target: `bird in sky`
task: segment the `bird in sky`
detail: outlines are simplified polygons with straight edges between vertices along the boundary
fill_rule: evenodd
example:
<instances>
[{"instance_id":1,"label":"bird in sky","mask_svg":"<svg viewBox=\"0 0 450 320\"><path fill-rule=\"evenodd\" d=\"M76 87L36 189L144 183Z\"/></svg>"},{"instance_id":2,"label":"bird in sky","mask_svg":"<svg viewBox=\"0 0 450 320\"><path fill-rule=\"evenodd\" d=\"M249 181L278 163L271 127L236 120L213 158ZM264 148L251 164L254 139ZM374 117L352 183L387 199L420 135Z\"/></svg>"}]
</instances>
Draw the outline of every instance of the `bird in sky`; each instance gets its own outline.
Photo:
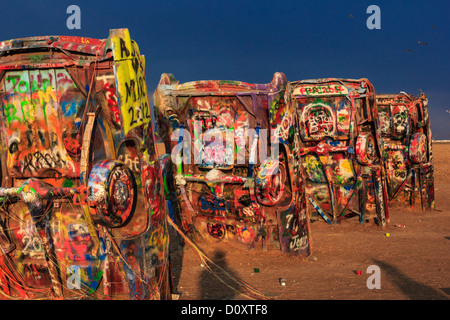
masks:
<instances>
[{"instance_id":1,"label":"bird in sky","mask_svg":"<svg viewBox=\"0 0 450 320\"><path fill-rule=\"evenodd\" d=\"M429 44L425 42L421 42L419 39L418 44L427 45Z\"/></svg>"}]
</instances>

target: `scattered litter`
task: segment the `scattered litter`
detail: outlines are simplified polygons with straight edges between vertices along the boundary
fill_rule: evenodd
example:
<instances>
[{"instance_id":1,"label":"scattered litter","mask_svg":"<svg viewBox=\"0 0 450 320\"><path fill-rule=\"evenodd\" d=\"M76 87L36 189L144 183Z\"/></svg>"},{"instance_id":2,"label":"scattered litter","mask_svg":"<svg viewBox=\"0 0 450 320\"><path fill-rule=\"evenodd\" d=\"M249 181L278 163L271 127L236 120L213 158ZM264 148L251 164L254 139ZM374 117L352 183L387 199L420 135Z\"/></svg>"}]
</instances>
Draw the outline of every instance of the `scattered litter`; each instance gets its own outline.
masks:
<instances>
[{"instance_id":1,"label":"scattered litter","mask_svg":"<svg viewBox=\"0 0 450 320\"><path fill-rule=\"evenodd\" d=\"M357 270L356 273L356 275L361 275L362 274L361 270Z\"/></svg>"},{"instance_id":2,"label":"scattered litter","mask_svg":"<svg viewBox=\"0 0 450 320\"><path fill-rule=\"evenodd\" d=\"M281 286L286 286L286 280L282 278L280 278L279 281Z\"/></svg>"},{"instance_id":3,"label":"scattered litter","mask_svg":"<svg viewBox=\"0 0 450 320\"><path fill-rule=\"evenodd\" d=\"M400 228L405 228L405 225L401 224L396 224L395 227Z\"/></svg>"},{"instance_id":4,"label":"scattered litter","mask_svg":"<svg viewBox=\"0 0 450 320\"><path fill-rule=\"evenodd\" d=\"M386 237L390 237L390 233L386 233L385 235Z\"/></svg>"},{"instance_id":5,"label":"scattered litter","mask_svg":"<svg viewBox=\"0 0 450 320\"><path fill-rule=\"evenodd\" d=\"M254 268L253 271L254 269L254 273L259 273L259 268Z\"/></svg>"},{"instance_id":6,"label":"scattered litter","mask_svg":"<svg viewBox=\"0 0 450 320\"><path fill-rule=\"evenodd\" d=\"M171 294L172 300L179 300L180 296L182 295L180 294Z\"/></svg>"}]
</instances>

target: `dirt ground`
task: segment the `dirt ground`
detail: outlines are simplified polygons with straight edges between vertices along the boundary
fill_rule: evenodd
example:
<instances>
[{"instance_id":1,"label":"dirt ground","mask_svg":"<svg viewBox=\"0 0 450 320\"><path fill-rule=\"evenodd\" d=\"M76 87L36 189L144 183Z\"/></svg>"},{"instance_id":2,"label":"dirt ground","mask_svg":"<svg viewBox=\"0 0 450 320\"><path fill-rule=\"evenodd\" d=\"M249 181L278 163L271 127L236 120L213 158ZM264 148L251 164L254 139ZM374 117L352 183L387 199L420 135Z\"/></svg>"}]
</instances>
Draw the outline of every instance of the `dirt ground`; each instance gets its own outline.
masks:
<instances>
[{"instance_id":1,"label":"dirt ground","mask_svg":"<svg viewBox=\"0 0 450 320\"><path fill-rule=\"evenodd\" d=\"M433 150L435 173L436 211L421 211L419 203L414 210L396 205L390 206L390 222L383 230L373 223L361 225L357 219L350 219L338 225L331 225L318 221L311 224L312 244L312 255L309 259L287 256L277 250L264 251L259 247L251 251L237 245L228 243L208 244L199 244L199 248L213 261L230 275L248 284L268 298L275 300L447 300L450 296L450 192L450 143L433 143ZM226 284L222 282L204 267L192 247L186 245L172 252L174 286L179 295L179 300L245 300L250 298L240 286L215 267L216 273ZM380 288L369 289L366 282L372 273L368 273L368 267L373 265L378 266L380 271ZM280 285L279 278L286 279L286 286ZM403 229L395 225L404 225Z\"/></svg>"}]
</instances>

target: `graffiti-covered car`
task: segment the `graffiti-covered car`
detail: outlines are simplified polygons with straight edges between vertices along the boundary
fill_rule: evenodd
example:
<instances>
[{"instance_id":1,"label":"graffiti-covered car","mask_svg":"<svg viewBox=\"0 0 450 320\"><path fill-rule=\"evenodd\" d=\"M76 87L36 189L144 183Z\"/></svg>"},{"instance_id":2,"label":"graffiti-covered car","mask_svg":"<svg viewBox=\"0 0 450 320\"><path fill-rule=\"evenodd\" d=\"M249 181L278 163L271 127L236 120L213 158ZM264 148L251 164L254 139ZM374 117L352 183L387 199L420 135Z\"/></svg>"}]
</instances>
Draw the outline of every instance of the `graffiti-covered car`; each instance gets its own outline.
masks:
<instances>
[{"instance_id":1,"label":"graffiti-covered car","mask_svg":"<svg viewBox=\"0 0 450 320\"><path fill-rule=\"evenodd\" d=\"M127 29L113 29L107 39L59 36L47 36L16 39L0 42L1 142L1 164L2 184L0 190L0 288L4 297L29 299L161 299L170 298L168 254L168 239L166 225L166 195L161 181L170 157L157 157L154 146L145 74L145 61Z\"/></svg>"},{"instance_id":2,"label":"graffiti-covered car","mask_svg":"<svg viewBox=\"0 0 450 320\"><path fill-rule=\"evenodd\" d=\"M403 92L399 94L377 94L377 106L383 143L388 193L390 201L397 200L402 203L406 203L413 206L418 198L421 202L422 209L431 209L435 208L432 154L432 136L428 108L428 99L423 91L418 97Z\"/></svg>"},{"instance_id":3,"label":"graffiti-covered car","mask_svg":"<svg viewBox=\"0 0 450 320\"><path fill-rule=\"evenodd\" d=\"M284 73L275 73L271 82L266 84L254 84L238 81L211 80L186 82L181 84L170 74L162 74L160 82L153 96L158 127L158 138L165 144L166 152L171 154L176 167L174 171L178 202L174 204L177 222L185 233L197 241L226 241L233 240L252 249L259 242L264 250L275 248L287 253L297 255L308 255L310 251L308 221L306 215L303 181L301 180L299 156L294 150L298 127L290 97L289 84Z\"/></svg>"},{"instance_id":4,"label":"graffiti-covered car","mask_svg":"<svg viewBox=\"0 0 450 320\"><path fill-rule=\"evenodd\" d=\"M329 223L338 223L347 217L359 217L361 223L370 220L376 221L380 226L384 226L388 220L387 196L381 159L382 152L381 148L374 87L367 79L346 79L330 78L297 81L291 82L293 99L295 100L298 119L300 126L300 146L301 160L305 175L309 214L312 219L323 219Z\"/></svg>"}]
</instances>

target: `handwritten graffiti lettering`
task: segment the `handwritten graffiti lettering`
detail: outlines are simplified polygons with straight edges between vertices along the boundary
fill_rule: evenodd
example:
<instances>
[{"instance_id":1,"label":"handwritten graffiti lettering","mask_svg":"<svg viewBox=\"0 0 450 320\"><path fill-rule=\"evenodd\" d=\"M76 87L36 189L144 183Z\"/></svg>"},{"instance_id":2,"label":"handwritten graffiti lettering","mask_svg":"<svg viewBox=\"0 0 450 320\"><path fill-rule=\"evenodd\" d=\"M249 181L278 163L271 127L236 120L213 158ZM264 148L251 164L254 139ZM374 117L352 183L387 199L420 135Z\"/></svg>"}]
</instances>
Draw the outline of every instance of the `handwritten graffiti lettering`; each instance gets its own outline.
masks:
<instances>
[{"instance_id":1,"label":"handwritten graffiti lettering","mask_svg":"<svg viewBox=\"0 0 450 320\"><path fill-rule=\"evenodd\" d=\"M28 154L21 162L21 166L22 168L21 172L31 171L35 171L39 169L62 167L68 163L64 160L63 160L59 152L57 152L54 154L48 152L44 152L36 151L38 152Z\"/></svg>"},{"instance_id":2,"label":"handwritten graffiti lettering","mask_svg":"<svg viewBox=\"0 0 450 320\"><path fill-rule=\"evenodd\" d=\"M116 67L117 89L121 107L121 111L124 122L124 129L125 133L134 128L150 121L150 109L149 109L144 67L145 63L144 57L140 55L137 45L130 39L128 31L123 34L112 36L114 44L114 52L115 56L120 58Z\"/></svg>"},{"instance_id":3,"label":"handwritten graffiti lettering","mask_svg":"<svg viewBox=\"0 0 450 320\"><path fill-rule=\"evenodd\" d=\"M331 117L327 115L324 111L320 111L318 112L310 115L309 119L307 120L309 124L309 129L311 133L316 133L320 131L323 132L327 133L331 133L333 128L333 125Z\"/></svg>"},{"instance_id":4,"label":"handwritten graffiti lettering","mask_svg":"<svg viewBox=\"0 0 450 320\"><path fill-rule=\"evenodd\" d=\"M305 248L308 244L308 239L306 230L302 226L298 216L292 212L287 212L284 216L282 227L284 228L283 237L288 243L289 250L293 251L297 251Z\"/></svg>"},{"instance_id":5,"label":"handwritten graffiti lettering","mask_svg":"<svg viewBox=\"0 0 450 320\"><path fill-rule=\"evenodd\" d=\"M201 210L207 213L215 214L218 215L223 216L227 213L226 212L230 210L230 206L227 202L226 200L220 199L215 197L211 198L211 197L201 195L199 199L199 206Z\"/></svg>"},{"instance_id":6,"label":"handwritten graffiti lettering","mask_svg":"<svg viewBox=\"0 0 450 320\"><path fill-rule=\"evenodd\" d=\"M23 247L22 252L23 253L27 255L37 255L42 254L43 256L43 249L41 241L38 235L30 236L27 235L22 238L22 243Z\"/></svg>"},{"instance_id":7,"label":"handwritten graffiti lettering","mask_svg":"<svg viewBox=\"0 0 450 320\"><path fill-rule=\"evenodd\" d=\"M330 85L326 86L305 86L299 87L294 89L293 93L296 95L328 95L341 94L343 95L348 94L348 89L341 85Z\"/></svg>"},{"instance_id":8,"label":"handwritten graffiti lettering","mask_svg":"<svg viewBox=\"0 0 450 320\"><path fill-rule=\"evenodd\" d=\"M290 229L296 231L298 230L298 224L297 219L294 219L294 216L291 212L290 214L287 214L285 218L285 229Z\"/></svg>"},{"instance_id":9,"label":"handwritten graffiti lettering","mask_svg":"<svg viewBox=\"0 0 450 320\"><path fill-rule=\"evenodd\" d=\"M115 87L109 84L110 83L105 83L104 86L105 94L108 104L109 107L112 112L112 117L111 117L116 123L120 123L120 117L119 106L117 100L116 91Z\"/></svg>"},{"instance_id":10,"label":"handwritten graffiti lettering","mask_svg":"<svg viewBox=\"0 0 450 320\"><path fill-rule=\"evenodd\" d=\"M285 217L284 224L284 228L290 236L289 241L289 249L293 251L299 250L307 245L307 236L306 231L302 229L298 218L292 213L288 213Z\"/></svg>"},{"instance_id":11,"label":"handwritten graffiti lettering","mask_svg":"<svg viewBox=\"0 0 450 320\"><path fill-rule=\"evenodd\" d=\"M129 125L132 126L137 125L143 121L145 119L150 119L149 109L148 104L146 101L142 106L130 106L128 109L129 121Z\"/></svg>"},{"instance_id":12,"label":"handwritten graffiti lettering","mask_svg":"<svg viewBox=\"0 0 450 320\"><path fill-rule=\"evenodd\" d=\"M149 107L146 98L145 80L142 75L136 79L132 79L124 83L126 92L125 99L125 104L132 104L128 109L128 113L130 117L129 123L131 127L139 124L146 120L150 120Z\"/></svg>"},{"instance_id":13,"label":"handwritten graffiti lettering","mask_svg":"<svg viewBox=\"0 0 450 320\"><path fill-rule=\"evenodd\" d=\"M218 119L217 116L213 115L208 115L202 114L200 115L196 115L194 118L194 120L201 121L203 128L209 129L211 128L215 128Z\"/></svg>"},{"instance_id":14,"label":"handwritten graffiti lettering","mask_svg":"<svg viewBox=\"0 0 450 320\"><path fill-rule=\"evenodd\" d=\"M52 102L56 101L56 96L54 92L50 86L46 91L39 91L35 94L31 95L31 100L28 95L22 95L11 97L12 104L4 100L5 110L5 114L9 127L14 121L18 121L22 123L26 123L29 121L33 121L38 117L38 112L42 110L43 115L44 119L48 119L47 118L48 109L52 106Z\"/></svg>"},{"instance_id":15,"label":"handwritten graffiti lettering","mask_svg":"<svg viewBox=\"0 0 450 320\"><path fill-rule=\"evenodd\" d=\"M208 223L207 227L208 231L209 234L213 237L217 239L221 239L224 238L226 230L225 229L224 225L220 224L212 223Z\"/></svg>"},{"instance_id":16,"label":"handwritten graffiti lettering","mask_svg":"<svg viewBox=\"0 0 450 320\"><path fill-rule=\"evenodd\" d=\"M68 82L73 85L73 81L68 77L67 73L62 71L55 74L51 72L45 73L33 74L30 70L30 73L11 74L6 77L6 83L8 90L11 94L27 94L37 92L41 92L41 94L37 94L36 98L48 91L49 88L52 88L56 79L61 84L65 84Z\"/></svg>"},{"instance_id":17,"label":"handwritten graffiti lettering","mask_svg":"<svg viewBox=\"0 0 450 320\"><path fill-rule=\"evenodd\" d=\"M48 88L52 86L53 80L53 75L50 73L46 75L49 77L44 79L42 74L34 75L29 75L29 80L21 77L21 74L14 74L6 77L6 82L10 87L10 91L12 88L12 93L16 94L18 93L22 94L26 94L32 91L36 91L41 90L42 92L46 92Z\"/></svg>"},{"instance_id":18,"label":"handwritten graffiti lettering","mask_svg":"<svg viewBox=\"0 0 450 320\"><path fill-rule=\"evenodd\" d=\"M122 155L119 155L118 159L126 164L128 168L130 168L133 172L138 173L140 172L139 159L140 158L136 156L134 157L129 156L131 155L125 154L126 155L120 154Z\"/></svg>"},{"instance_id":19,"label":"handwritten graffiti lettering","mask_svg":"<svg viewBox=\"0 0 450 320\"><path fill-rule=\"evenodd\" d=\"M394 174L396 178L405 179L406 177L406 171L395 171L395 173Z\"/></svg>"},{"instance_id":20,"label":"handwritten graffiti lettering","mask_svg":"<svg viewBox=\"0 0 450 320\"><path fill-rule=\"evenodd\" d=\"M136 83L134 79L132 79L128 82L125 83L126 91L126 97L124 101L129 102L131 98L132 103L136 101L140 98L142 94L143 86L142 88L142 83L144 83L144 79L140 78L138 83Z\"/></svg>"},{"instance_id":21,"label":"handwritten graffiti lettering","mask_svg":"<svg viewBox=\"0 0 450 320\"><path fill-rule=\"evenodd\" d=\"M47 149L50 149L58 145L58 138L56 133L52 132L47 132L43 130L39 129L36 133L34 130L29 130L25 131L26 138L27 142L27 147L30 147L36 144L36 142L39 142L41 146L42 146Z\"/></svg>"},{"instance_id":22,"label":"handwritten graffiti lettering","mask_svg":"<svg viewBox=\"0 0 450 320\"><path fill-rule=\"evenodd\" d=\"M21 224L19 229L15 231L16 238L20 240L22 246L21 251L21 255L37 259L44 259L44 248L40 237L35 227L34 223L28 221L24 224ZM57 243L61 236L61 230L59 221L54 221L50 223L50 228L54 237L54 243Z\"/></svg>"},{"instance_id":23,"label":"handwritten graffiti lettering","mask_svg":"<svg viewBox=\"0 0 450 320\"><path fill-rule=\"evenodd\" d=\"M335 130L334 114L330 106L320 103L315 103L309 105L305 107L302 113L306 126L307 132L310 137L320 137L333 134Z\"/></svg>"},{"instance_id":24,"label":"handwritten graffiti lettering","mask_svg":"<svg viewBox=\"0 0 450 320\"><path fill-rule=\"evenodd\" d=\"M307 246L307 239L305 235L301 235L297 234L291 238L289 244L289 248L293 251L300 250L300 249L305 247L306 244Z\"/></svg>"},{"instance_id":25,"label":"handwritten graffiti lettering","mask_svg":"<svg viewBox=\"0 0 450 320\"><path fill-rule=\"evenodd\" d=\"M121 58L126 58L130 56L130 50L127 48L127 44L126 44L124 39L123 38L119 38L120 46L120 54Z\"/></svg>"}]
</instances>

